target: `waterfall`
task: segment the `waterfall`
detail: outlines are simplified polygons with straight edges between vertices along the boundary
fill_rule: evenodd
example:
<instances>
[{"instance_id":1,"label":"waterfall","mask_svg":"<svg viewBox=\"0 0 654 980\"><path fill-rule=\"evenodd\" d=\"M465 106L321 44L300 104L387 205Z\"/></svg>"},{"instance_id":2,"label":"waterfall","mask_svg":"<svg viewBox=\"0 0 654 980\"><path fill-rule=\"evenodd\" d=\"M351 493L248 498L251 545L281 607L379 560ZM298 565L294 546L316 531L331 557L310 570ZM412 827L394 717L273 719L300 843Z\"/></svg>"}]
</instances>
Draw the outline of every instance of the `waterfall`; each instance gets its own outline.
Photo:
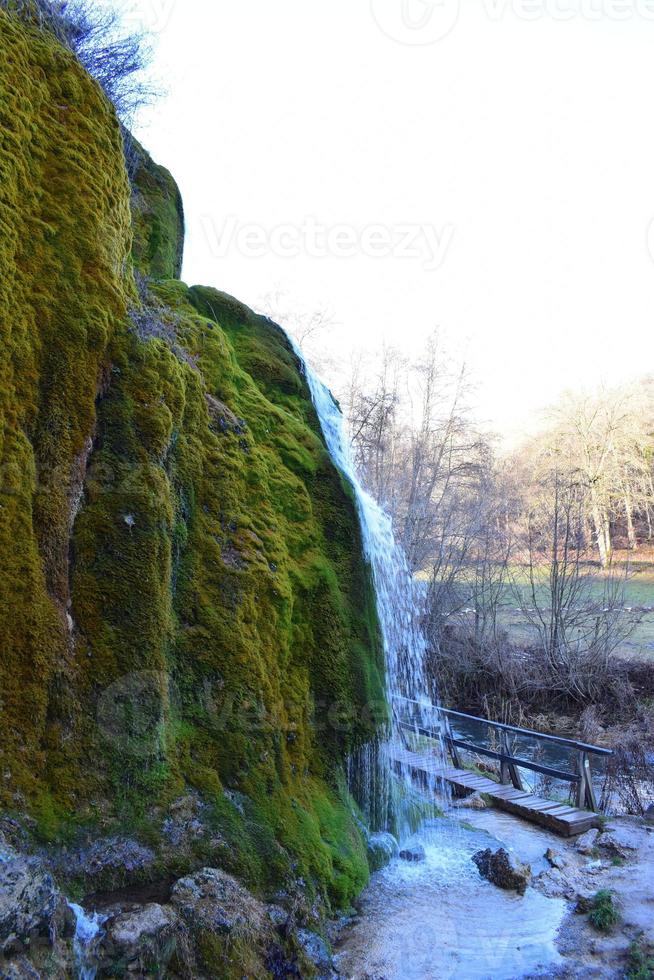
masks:
<instances>
[{"instance_id":1,"label":"waterfall","mask_svg":"<svg viewBox=\"0 0 654 980\"><path fill-rule=\"evenodd\" d=\"M406 725L409 719L417 735L420 727L438 728L428 693L425 671L427 646L422 626L422 602L415 587L405 554L395 537L391 518L363 486L357 474L341 411L332 394L307 363L295 342L288 338L302 366L329 453L334 463L352 486L356 498L365 554L371 568L385 659L387 699L392 711L387 740L364 747L348 767L351 790L361 805L371 830L391 830L401 839L415 830L413 813L415 796L412 775L407 767L397 765L395 757L405 744Z\"/></svg>"},{"instance_id":2,"label":"waterfall","mask_svg":"<svg viewBox=\"0 0 654 980\"><path fill-rule=\"evenodd\" d=\"M95 964L95 949L98 940L102 935L102 929L107 917L97 913L88 914L81 906L68 901L69 906L75 916L76 926L74 941L75 962L78 980L95 980L98 968Z\"/></svg>"}]
</instances>

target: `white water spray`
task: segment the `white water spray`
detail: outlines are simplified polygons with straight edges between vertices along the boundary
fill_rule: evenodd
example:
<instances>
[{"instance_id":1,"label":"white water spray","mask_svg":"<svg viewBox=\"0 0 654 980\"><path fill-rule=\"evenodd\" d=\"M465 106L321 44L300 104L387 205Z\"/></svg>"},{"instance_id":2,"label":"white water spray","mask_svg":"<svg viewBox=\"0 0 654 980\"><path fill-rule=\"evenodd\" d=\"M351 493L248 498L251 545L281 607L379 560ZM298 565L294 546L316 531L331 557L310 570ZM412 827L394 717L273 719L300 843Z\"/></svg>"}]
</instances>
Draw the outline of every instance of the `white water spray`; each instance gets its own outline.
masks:
<instances>
[{"instance_id":1,"label":"white water spray","mask_svg":"<svg viewBox=\"0 0 654 980\"><path fill-rule=\"evenodd\" d=\"M411 833L411 817L403 803L414 796L412 773L394 761L404 745L407 717L402 711L402 705L414 704L409 716L417 734L419 728L436 727L425 675L427 644L421 625L422 609L404 551L395 539L391 518L365 489L357 475L341 412L331 393L306 362L297 345L289 338L303 369L331 458L352 486L357 504L365 553L371 567L385 658L387 698L392 710L389 738L385 745L365 747L351 768L362 769L369 820L374 809L373 795L388 795L392 783L391 766L400 774L399 795L393 793L394 827L400 838ZM388 824L375 829L389 830ZM375 773L381 767L380 780Z\"/></svg>"},{"instance_id":2,"label":"white water spray","mask_svg":"<svg viewBox=\"0 0 654 980\"><path fill-rule=\"evenodd\" d=\"M94 961L95 948L99 939L103 933L103 927L107 917L97 912L89 914L79 905L69 902L68 904L75 916L76 922L76 927L74 939L74 954L78 980L96 980L97 968Z\"/></svg>"}]
</instances>

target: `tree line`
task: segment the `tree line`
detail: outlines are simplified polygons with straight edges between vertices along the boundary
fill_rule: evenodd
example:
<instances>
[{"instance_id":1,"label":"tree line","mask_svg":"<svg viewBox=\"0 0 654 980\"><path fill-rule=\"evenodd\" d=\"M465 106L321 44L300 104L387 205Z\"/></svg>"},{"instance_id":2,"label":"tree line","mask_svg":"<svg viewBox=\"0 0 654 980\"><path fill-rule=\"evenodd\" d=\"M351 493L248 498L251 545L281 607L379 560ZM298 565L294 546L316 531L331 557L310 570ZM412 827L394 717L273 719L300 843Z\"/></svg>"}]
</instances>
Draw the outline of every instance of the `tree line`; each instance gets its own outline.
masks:
<instances>
[{"instance_id":1,"label":"tree line","mask_svg":"<svg viewBox=\"0 0 654 980\"><path fill-rule=\"evenodd\" d=\"M344 404L359 468L370 489L392 514L414 572L422 572L455 556L476 558L486 549L485 530L492 530L495 540L510 532L518 551L547 551L547 528L538 526L543 509L564 491L575 496L577 511L575 547L588 560L597 560L604 569L611 565L616 551L638 552L639 547L654 545L654 377L616 388L565 394L546 412L539 432L509 453L498 453L495 441L476 424L470 408L471 381L465 366L452 362L436 334L428 340L423 356L412 363L393 349L384 349L373 368L361 357L353 363Z\"/></svg>"},{"instance_id":2,"label":"tree line","mask_svg":"<svg viewBox=\"0 0 654 980\"><path fill-rule=\"evenodd\" d=\"M614 656L639 624L641 613L629 604L626 589L636 561L654 560L654 379L647 378L622 387L564 394L544 415L538 431L510 452L498 450L497 441L479 426L471 409L473 388L467 368L452 359L435 333L418 359L410 360L394 349L385 349L376 357L355 357L340 396L351 434L357 465L369 490L388 508L424 598L434 680L447 700L501 715L548 710L582 712L591 705L637 707L637 693L629 678L629 666ZM506 630L511 613L528 629L521 636Z\"/></svg>"}]
</instances>

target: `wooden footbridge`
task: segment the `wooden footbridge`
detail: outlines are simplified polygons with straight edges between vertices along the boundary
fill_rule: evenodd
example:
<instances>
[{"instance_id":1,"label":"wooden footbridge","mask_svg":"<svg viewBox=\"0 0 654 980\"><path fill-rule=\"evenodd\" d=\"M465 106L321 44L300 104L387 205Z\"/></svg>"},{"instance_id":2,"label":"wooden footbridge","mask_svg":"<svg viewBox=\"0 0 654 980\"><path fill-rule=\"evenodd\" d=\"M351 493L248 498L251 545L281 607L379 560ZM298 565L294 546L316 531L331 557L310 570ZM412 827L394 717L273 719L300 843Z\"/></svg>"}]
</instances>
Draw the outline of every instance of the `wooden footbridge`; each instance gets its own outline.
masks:
<instances>
[{"instance_id":1,"label":"wooden footbridge","mask_svg":"<svg viewBox=\"0 0 654 980\"><path fill-rule=\"evenodd\" d=\"M498 808L567 837L576 836L600 825L597 800L592 779L591 756L611 756L610 750L568 739L547 735L431 705L425 705L403 698L395 698L393 707L404 745L393 752L395 767L407 769L429 786L440 780L450 785L459 794L481 793ZM549 779L571 785L574 805L536 795L524 786L521 770L534 772ZM533 752L530 759L519 754L518 743L525 741L553 748L570 759L570 768L563 769L537 761ZM499 782L474 769L465 767L464 752L497 763ZM457 719L467 727L472 723L483 726L489 734L484 744L456 735L453 726Z\"/></svg>"}]
</instances>

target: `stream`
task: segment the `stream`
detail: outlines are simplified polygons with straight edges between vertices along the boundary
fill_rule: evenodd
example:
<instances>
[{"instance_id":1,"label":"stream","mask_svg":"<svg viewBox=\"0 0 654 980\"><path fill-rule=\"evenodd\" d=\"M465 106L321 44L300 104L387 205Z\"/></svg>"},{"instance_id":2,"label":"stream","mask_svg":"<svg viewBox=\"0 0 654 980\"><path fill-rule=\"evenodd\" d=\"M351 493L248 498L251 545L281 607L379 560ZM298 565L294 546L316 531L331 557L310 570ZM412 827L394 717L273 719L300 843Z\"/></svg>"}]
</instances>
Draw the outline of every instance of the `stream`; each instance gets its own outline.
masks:
<instances>
[{"instance_id":1,"label":"stream","mask_svg":"<svg viewBox=\"0 0 654 980\"><path fill-rule=\"evenodd\" d=\"M498 889L481 878L470 857L481 848L503 846L531 865L535 875L548 867L543 853L558 840L546 832L525 825L509 816L493 810L455 812L427 823L410 843L424 846L426 861L410 864L398 858L373 877L361 900L357 918L343 931L337 946L336 966L341 974L351 980L506 980L550 974L560 960L554 940L567 908L565 901L547 898L530 886L524 897Z\"/></svg>"}]
</instances>

